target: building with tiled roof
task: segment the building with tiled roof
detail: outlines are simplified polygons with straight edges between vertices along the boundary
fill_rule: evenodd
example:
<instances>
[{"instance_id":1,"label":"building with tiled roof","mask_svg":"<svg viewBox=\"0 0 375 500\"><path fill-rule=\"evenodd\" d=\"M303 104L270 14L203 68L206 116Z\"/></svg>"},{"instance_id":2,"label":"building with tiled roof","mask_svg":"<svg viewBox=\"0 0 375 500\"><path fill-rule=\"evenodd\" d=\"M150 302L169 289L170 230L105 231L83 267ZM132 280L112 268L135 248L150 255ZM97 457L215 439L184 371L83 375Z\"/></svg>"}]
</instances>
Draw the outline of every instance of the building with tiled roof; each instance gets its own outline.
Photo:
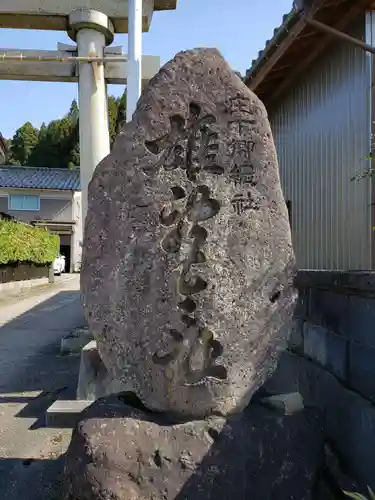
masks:
<instances>
[{"instance_id":1,"label":"building with tiled roof","mask_svg":"<svg viewBox=\"0 0 375 500\"><path fill-rule=\"evenodd\" d=\"M60 236L60 251L66 258L66 270L75 271L79 269L81 257L82 228L81 217L81 207L80 174L79 169L64 169L42 168L10 166L0 166L0 212L32 224L46 228Z\"/></svg>"},{"instance_id":2,"label":"building with tiled roof","mask_svg":"<svg viewBox=\"0 0 375 500\"><path fill-rule=\"evenodd\" d=\"M325 32L308 22L305 17L293 10L285 15L282 23L249 68L244 79L246 85L260 97L267 108L277 149L283 190L291 213L293 240L299 267L310 269L345 269L358 270L375 268L375 195L375 184L368 177L356 183L351 181L373 166L369 159L375 131L375 75L371 54L356 44ZM309 17L369 45L375 46L375 0L313 0Z\"/></svg>"},{"instance_id":3,"label":"building with tiled roof","mask_svg":"<svg viewBox=\"0 0 375 500\"><path fill-rule=\"evenodd\" d=\"M63 169L27 167L9 166L0 167L0 188L23 188L46 189L69 191L80 191L80 174L79 169Z\"/></svg>"}]
</instances>

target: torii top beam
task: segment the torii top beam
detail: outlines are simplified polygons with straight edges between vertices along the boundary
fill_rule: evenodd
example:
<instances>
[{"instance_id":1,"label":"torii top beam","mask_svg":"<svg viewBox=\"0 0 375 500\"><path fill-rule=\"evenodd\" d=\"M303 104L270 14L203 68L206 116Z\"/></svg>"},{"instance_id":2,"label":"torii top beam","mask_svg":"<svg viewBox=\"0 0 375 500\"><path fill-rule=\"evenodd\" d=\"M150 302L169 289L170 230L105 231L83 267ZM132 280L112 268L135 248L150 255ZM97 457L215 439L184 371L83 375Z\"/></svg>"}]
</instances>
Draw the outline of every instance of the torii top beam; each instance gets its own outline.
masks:
<instances>
[{"instance_id":1,"label":"torii top beam","mask_svg":"<svg viewBox=\"0 0 375 500\"><path fill-rule=\"evenodd\" d=\"M30 29L66 31L68 26L68 18L70 13L74 10L78 8L90 9L99 11L107 15L111 20L117 33L128 33L128 0L0 0L0 28L26 29ZM177 6L177 0L143 0L143 31L148 31L150 26L153 12L159 10L175 10Z\"/></svg>"}]
</instances>

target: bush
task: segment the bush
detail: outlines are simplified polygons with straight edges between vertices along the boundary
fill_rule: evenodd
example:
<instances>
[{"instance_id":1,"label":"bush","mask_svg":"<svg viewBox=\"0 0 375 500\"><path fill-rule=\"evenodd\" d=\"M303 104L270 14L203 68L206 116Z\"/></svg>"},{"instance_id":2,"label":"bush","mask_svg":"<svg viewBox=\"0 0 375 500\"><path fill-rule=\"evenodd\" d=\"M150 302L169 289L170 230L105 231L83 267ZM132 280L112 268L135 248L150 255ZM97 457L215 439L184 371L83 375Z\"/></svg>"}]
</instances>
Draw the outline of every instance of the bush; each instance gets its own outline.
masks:
<instances>
[{"instance_id":1,"label":"bush","mask_svg":"<svg viewBox=\"0 0 375 500\"><path fill-rule=\"evenodd\" d=\"M37 228L26 224L12 221L0 220L0 264L4 264L22 262L30 262L36 264L45 264L50 263L57 257L59 250L59 236L50 233L46 230L41 228Z\"/></svg>"},{"instance_id":2,"label":"bush","mask_svg":"<svg viewBox=\"0 0 375 500\"><path fill-rule=\"evenodd\" d=\"M355 493L344 491L345 495L352 498L356 500L375 500L375 494L371 488L369 486L368 488L369 496L368 498L365 496L359 493Z\"/></svg>"}]
</instances>

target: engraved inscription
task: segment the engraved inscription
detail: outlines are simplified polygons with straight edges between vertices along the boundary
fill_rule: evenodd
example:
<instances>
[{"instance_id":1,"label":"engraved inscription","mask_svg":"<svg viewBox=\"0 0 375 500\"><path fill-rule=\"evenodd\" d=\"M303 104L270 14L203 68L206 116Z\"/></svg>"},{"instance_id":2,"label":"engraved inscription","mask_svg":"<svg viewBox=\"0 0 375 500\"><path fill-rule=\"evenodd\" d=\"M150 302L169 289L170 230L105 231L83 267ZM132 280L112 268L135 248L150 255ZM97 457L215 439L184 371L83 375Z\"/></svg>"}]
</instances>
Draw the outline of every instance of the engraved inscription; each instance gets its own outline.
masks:
<instances>
[{"instance_id":1,"label":"engraved inscription","mask_svg":"<svg viewBox=\"0 0 375 500\"><path fill-rule=\"evenodd\" d=\"M174 226L172 230L168 232L163 241L169 238L177 239L181 240L181 236L185 228L188 227L187 221L195 223L207 220L216 215L220 209L220 205L218 201L210 197L210 189L204 185L198 185L193 189L191 194L187 198L184 206L182 210L175 209L172 204L162 208L159 217L161 224L167 227ZM170 188L175 197L179 200L186 198L185 191L177 186ZM194 224L190 234L198 236L198 233L202 239L202 232L207 230ZM165 248L162 241L162 247Z\"/></svg>"},{"instance_id":2,"label":"engraved inscription","mask_svg":"<svg viewBox=\"0 0 375 500\"><path fill-rule=\"evenodd\" d=\"M250 99L238 93L237 96L226 101L227 111L232 116L228 122L228 130L230 138L230 142L228 146L229 165L229 177L233 182L239 192L235 194L231 200L231 204L234 211L238 216L249 210L260 210L260 202L258 196L254 194L251 188L256 188L258 179L258 174L254 162L255 158L256 142L253 138L254 130L254 126L257 121L257 110L253 110Z\"/></svg>"},{"instance_id":3,"label":"engraved inscription","mask_svg":"<svg viewBox=\"0 0 375 500\"><path fill-rule=\"evenodd\" d=\"M223 175L224 167L219 164L219 135L215 129L216 119L210 115L201 116L201 108L197 103L191 103L189 107L189 115L187 120L178 115L170 117L170 130L168 134L160 138L145 143L146 148L152 153L159 156L157 164L166 170L185 169L187 179L191 184L187 192L180 186L174 186L170 188L174 199L161 210L159 217L162 225L168 229L161 242L162 249L169 254L179 254L183 240L189 242L189 249L180 265L180 273L177 283L177 290L181 297L178 307L181 312L181 331L172 329L168 332L173 345L167 354L154 353L152 361L165 367L166 377L182 376L184 384L195 384L201 382L206 376L224 379L228 376L225 368L214 362L222 354L222 346L208 327L201 322L195 297L207 289L208 283L196 270L207 261L204 249L208 235L207 230L199 224L214 217L220 212L220 202L211 196L210 187L197 183L198 174L203 171L216 175ZM234 157L242 158L243 146L239 144L232 153Z\"/></svg>"},{"instance_id":4,"label":"engraved inscription","mask_svg":"<svg viewBox=\"0 0 375 500\"><path fill-rule=\"evenodd\" d=\"M210 115L201 116L201 109L199 105L195 103L191 103L189 107L189 116L186 121L182 116L175 115L170 118L170 132L164 136L153 141L146 141L145 146L152 153L159 156L158 165L162 166L167 170L182 169L186 169L187 178L191 181L196 181L198 173L202 170L214 174L220 175L224 173L224 167L218 164L219 141L218 132L212 129L216 122L215 117Z\"/></svg>"},{"instance_id":5,"label":"engraved inscription","mask_svg":"<svg viewBox=\"0 0 375 500\"><path fill-rule=\"evenodd\" d=\"M192 226L187 236L192 240L187 257L181 264L181 271L178 280L178 292L183 298L178 305L182 313L181 320L185 327L184 334L174 329L168 331L174 345L167 354L154 353L153 358L154 363L165 367L165 375L172 379L175 375L174 367L178 371L177 376L182 376L184 385L198 384L206 377L212 377L222 380L226 379L227 375L226 368L215 363L216 358L222 354L222 346L218 340L214 339L214 335L206 326L201 324L197 312L197 304L193 297L207 289L208 283L204 278L192 270L192 266L198 266L207 260L203 250L208 234L206 229L198 224L215 216L220 210L220 203L210 196L210 189L204 185L198 185L193 188L191 194L186 197L185 191L176 185L171 188L174 198L180 200L185 197L184 207L181 211L173 210L167 212L164 208L160 216L162 223L176 223L163 239L161 245L165 252L172 253L178 253L181 247L182 235L186 227Z\"/></svg>"},{"instance_id":6,"label":"engraved inscription","mask_svg":"<svg viewBox=\"0 0 375 500\"><path fill-rule=\"evenodd\" d=\"M232 120L228 122L228 129L231 135L237 139L241 139L246 140L249 136L251 137L253 133L253 129L254 125L252 120L241 119L237 120Z\"/></svg>"},{"instance_id":7,"label":"engraved inscription","mask_svg":"<svg viewBox=\"0 0 375 500\"><path fill-rule=\"evenodd\" d=\"M255 170L252 164L246 165L241 165L235 164L231 170L229 175L231 179L232 179L236 186L255 186L256 184L254 173L255 175Z\"/></svg>"},{"instance_id":8,"label":"engraved inscription","mask_svg":"<svg viewBox=\"0 0 375 500\"><path fill-rule=\"evenodd\" d=\"M245 211L250 210L260 210L260 202L252 193L248 192L243 194L236 194L231 201L232 206L234 210L237 215L242 215Z\"/></svg>"},{"instance_id":9,"label":"engraved inscription","mask_svg":"<svg viewBox=\"0 0 375 500\"><path fill-rule=\"evenodd\" d=\"M185 344L187 339L179 332L174 329L168 331L174 346L167 354L160 355L156 352L153 356L154 363L166 367L166 374L173 376L173 368L170 366L175 362L180 362L181 367L186 385L190 385L199 384L204 377L212 377L224 381L227 377L227 371L224 366L215 364L215 360L222 354L223 349L221 343L215 339L213 333L207 328L203 327L198 329L195 339L189 346L189 355L185 356L186 350Z\"/></svg>"},{"instance_id":10,"label":"engraved inscription","mask_svg":"<svg viewBox=\"0 0 375 500\"><path fill-rule=\"evenodd\" d=\"M250 140L239 140L237 141L233 140L230 144L228 149L231 157L235 159L239 158L243 161L250 161L251 154L254 152L255 146L255 142Z\"/></svg>"},{"instance_id":11,"label":"engraved inscription","mask_svg":"<svg viewBox=\"0 0 375 500\"><path fill-rule=\"evenodd\" d=\"M232 96L224 102L224 106L226 113L232 116L236 116L242 119L247 119L253 126L253 131L258 121L258 118L262 116L263 112L262 108L261 108L247 96L246 96L241 92L237 92L236 96Z\"/></svg>"},{"instance_id":12,"label":"engraved inscription","mask_svg":"<svg viewBox=\"0 0 375 500\"><path fill-rule=\"evenodd\" d=\"M228 113L232 114L239 113L246 114L250 114L251 102L249 98L240 93L238 93L235 97L231 97L227 99L225 103L226 107Z\"/></svg>"}]
</instances>

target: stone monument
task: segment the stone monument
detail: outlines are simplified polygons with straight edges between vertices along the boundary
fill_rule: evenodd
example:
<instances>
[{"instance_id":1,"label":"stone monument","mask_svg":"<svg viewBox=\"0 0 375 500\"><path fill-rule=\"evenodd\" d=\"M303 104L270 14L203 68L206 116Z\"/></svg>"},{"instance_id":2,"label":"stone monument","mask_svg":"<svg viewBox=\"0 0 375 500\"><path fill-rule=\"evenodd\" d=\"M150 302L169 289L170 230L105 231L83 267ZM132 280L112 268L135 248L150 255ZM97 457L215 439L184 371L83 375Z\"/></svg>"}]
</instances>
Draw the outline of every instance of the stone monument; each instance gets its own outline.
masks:
<instances>
[{"instance_id":1,"label":"stone monument","mask_svg":"<svg viewBox=\"0 0 375 500\"><path fill-rule=\"evenodd\" d=\"M275 368L297 297L294 283L295 265L287 212L281 188L275 149L265 108L256 96L248 90L216 50L198 49L179 54L161 69L144 90L132 122L125 125L115 143L112 153L98 166L90 185L81 281L85 313L106 369L129 391L98 399L81 415L67 454L64 483L68 500L239 500L311 500L323 447L321 418L314 410L304 409L299 394L269 396L262 385Z\"/></svg>"},{"instance_id":2,"label":"stone monument","mask_svg":"<svg viewBox=\"0 0 375 500\"><path fill-rule=\"evenodd\" d=\"M198 49L179 54L161 69L144 90L132 122L126 125L116 141L112 153L98 165L90 185L81 276L84 308L90 329L97 341L102 360L110 372L136 394L147 408L154 411L168 412L182 418L201 418L211 414L228 415L242 410L273 370L283 343L280 329L291 318L297 297L293 284L295 265L287 210L280 184L276 153L266 111L262 103L240 80L216 49Z\"/></svg>"}]
</instances>

